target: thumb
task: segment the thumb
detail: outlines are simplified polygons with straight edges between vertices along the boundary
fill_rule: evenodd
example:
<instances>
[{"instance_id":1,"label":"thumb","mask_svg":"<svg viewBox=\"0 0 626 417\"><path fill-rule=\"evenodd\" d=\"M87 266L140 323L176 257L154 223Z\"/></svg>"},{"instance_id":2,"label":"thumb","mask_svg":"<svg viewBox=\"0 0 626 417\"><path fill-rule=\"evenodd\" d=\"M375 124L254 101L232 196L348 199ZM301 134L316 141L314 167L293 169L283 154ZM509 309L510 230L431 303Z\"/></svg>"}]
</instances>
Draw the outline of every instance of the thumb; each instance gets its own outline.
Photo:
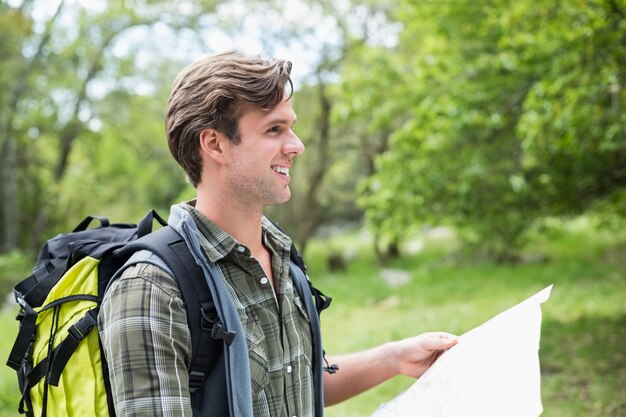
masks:
<instances>
[{"instance_id":1,"label":"thumb","mask_svg":"<svg viewBox=\"0 0 626 417\"><path fill-rule=\"evenodd\" d=\"M430 334L428 339L430 343L431 350L443 350L448 349L452 347L458 343L459 338L455 335L448 333L443 332L434 333Z\"/></svg>"}]
</instances>

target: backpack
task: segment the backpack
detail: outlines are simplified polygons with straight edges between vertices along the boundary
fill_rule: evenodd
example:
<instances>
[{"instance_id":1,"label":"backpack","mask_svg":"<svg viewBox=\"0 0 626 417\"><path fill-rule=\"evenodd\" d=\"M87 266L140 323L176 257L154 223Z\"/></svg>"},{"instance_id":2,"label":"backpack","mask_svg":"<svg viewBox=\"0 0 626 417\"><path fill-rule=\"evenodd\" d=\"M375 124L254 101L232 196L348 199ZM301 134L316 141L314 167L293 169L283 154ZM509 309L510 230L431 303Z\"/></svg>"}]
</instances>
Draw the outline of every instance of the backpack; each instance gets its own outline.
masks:
<instances>
[{"instance_id":1,"label":"backpack","mask_svg":"<svg viewBox=\"0 0 626 417\"><path fill-rule=\"evenodd\" d=\"M106 362L102 352L97 328L97 315L106 290L131 258L146 250L157 255L176 280L186 307L192 346L192 356L189 371L189 385L191 393L199 389L213 368L225 344L231 344L234 334L225 331L218 316L206 280L185 279L203 274L180 235L173 229L153 209L137 224L111 224L106 217L88 216L70 233L60 234L46 242L39 254L33 274L14 287L14 294L20 308L17 318L20 322L18 334L6 364L16 370L22 396L17 410L29 417L50 415L79 416L115 416ZM331 299L313 287L307 279L318 314L330 304ZM304 272L307 268L293 245L290 260ZM152 233L154 219L164 227ZM93 220L98 220L101 226L88 229Z\"/></svg>"}]
</instances>

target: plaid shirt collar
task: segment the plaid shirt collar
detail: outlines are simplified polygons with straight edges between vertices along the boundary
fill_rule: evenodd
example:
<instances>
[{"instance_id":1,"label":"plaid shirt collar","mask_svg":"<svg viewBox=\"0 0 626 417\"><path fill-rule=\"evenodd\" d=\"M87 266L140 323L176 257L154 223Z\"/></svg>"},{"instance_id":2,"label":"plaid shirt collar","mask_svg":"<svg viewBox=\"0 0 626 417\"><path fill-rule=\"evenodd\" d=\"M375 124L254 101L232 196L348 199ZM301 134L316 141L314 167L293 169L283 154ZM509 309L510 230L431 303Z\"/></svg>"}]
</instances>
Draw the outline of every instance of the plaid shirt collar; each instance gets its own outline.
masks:
<instances>
[{"instance_id":1,"label":"plaid shirt collar","mask_svg":"<svg viewBox=\"0 0 626 417\"><path fill-rule=\"evenodd\" d=\"M191 200L181 205L189 212L197 226L202 236L201 243L206 254L210 261L215 263L224 258L234 250L240 244L230 235L195 208L195 200ZM289 252L292 242L290 238L280 230L267 218L262 216L263 242L272 252L277 253L284 251Z\"/></svg>"}]
</instances>

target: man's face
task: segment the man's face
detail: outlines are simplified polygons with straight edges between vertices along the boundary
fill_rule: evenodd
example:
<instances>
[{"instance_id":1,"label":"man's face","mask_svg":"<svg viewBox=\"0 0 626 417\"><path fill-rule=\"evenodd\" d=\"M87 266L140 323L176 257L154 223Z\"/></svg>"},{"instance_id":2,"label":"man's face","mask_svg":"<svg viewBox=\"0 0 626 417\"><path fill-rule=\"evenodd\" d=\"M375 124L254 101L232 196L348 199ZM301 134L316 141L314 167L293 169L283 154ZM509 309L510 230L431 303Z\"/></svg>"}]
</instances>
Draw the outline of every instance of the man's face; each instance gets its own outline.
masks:
<instances>
[{"instance_id":1,"label":"man's face","mask_svg":"<svg viewBox=\"0 0 626 417\"><path fill-rule=\"evenodd\" d=\"M241 203L251 207L259 206L262 210L266 205L283 203L289 200L291 193L289 186L290 180L289 171L295 156L301 154L304 150L304 146L293 130L296 119L296 115L289 100L285 100L267 112L257 109L247 110L239 120L240 142L236 145L231 143L227 145L227 158L228 170L226 190Z\"/></svg>"}]
</instances>

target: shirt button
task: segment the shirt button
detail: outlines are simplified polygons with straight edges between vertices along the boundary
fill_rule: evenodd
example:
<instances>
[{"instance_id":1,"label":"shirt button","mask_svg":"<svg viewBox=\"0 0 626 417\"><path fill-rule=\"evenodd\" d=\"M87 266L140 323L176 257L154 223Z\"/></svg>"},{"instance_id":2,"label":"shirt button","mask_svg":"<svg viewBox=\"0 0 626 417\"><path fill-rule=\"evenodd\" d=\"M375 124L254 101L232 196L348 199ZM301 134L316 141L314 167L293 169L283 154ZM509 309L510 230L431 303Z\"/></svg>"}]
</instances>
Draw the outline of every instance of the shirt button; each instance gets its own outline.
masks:
<instances>
[{"instance_id":1,"label":"shirt button","mask_svg":"<svg viewBox=\"0 0 626 417\"><path fill-rule=\"evenodd\" d=\"M238 245L237 250L240 253L244 253L245 251L245 247L243 246L239 246Z\"/></svg>"},{"instance_id":2,"label":"shirt button","mask_svg":"<svg viewBox=\"0 0 626 417\"><path fill-rule=\"evenodd\" d=\"M292 367L290 364L288 367L287 365L287 373L291 374L289 373L291 373L293 368Z\"/></svg>"},{"instance_id":3,"label":"shirt button","mask_svg":"<svg viewBox=\"0 0 626 417\"><path fill-rule=\"evenodd\" d=\"M260 283L264 285L268 283L269 281L267 277L264 277L260 279Z\"/></svg>"}]
</instances>

